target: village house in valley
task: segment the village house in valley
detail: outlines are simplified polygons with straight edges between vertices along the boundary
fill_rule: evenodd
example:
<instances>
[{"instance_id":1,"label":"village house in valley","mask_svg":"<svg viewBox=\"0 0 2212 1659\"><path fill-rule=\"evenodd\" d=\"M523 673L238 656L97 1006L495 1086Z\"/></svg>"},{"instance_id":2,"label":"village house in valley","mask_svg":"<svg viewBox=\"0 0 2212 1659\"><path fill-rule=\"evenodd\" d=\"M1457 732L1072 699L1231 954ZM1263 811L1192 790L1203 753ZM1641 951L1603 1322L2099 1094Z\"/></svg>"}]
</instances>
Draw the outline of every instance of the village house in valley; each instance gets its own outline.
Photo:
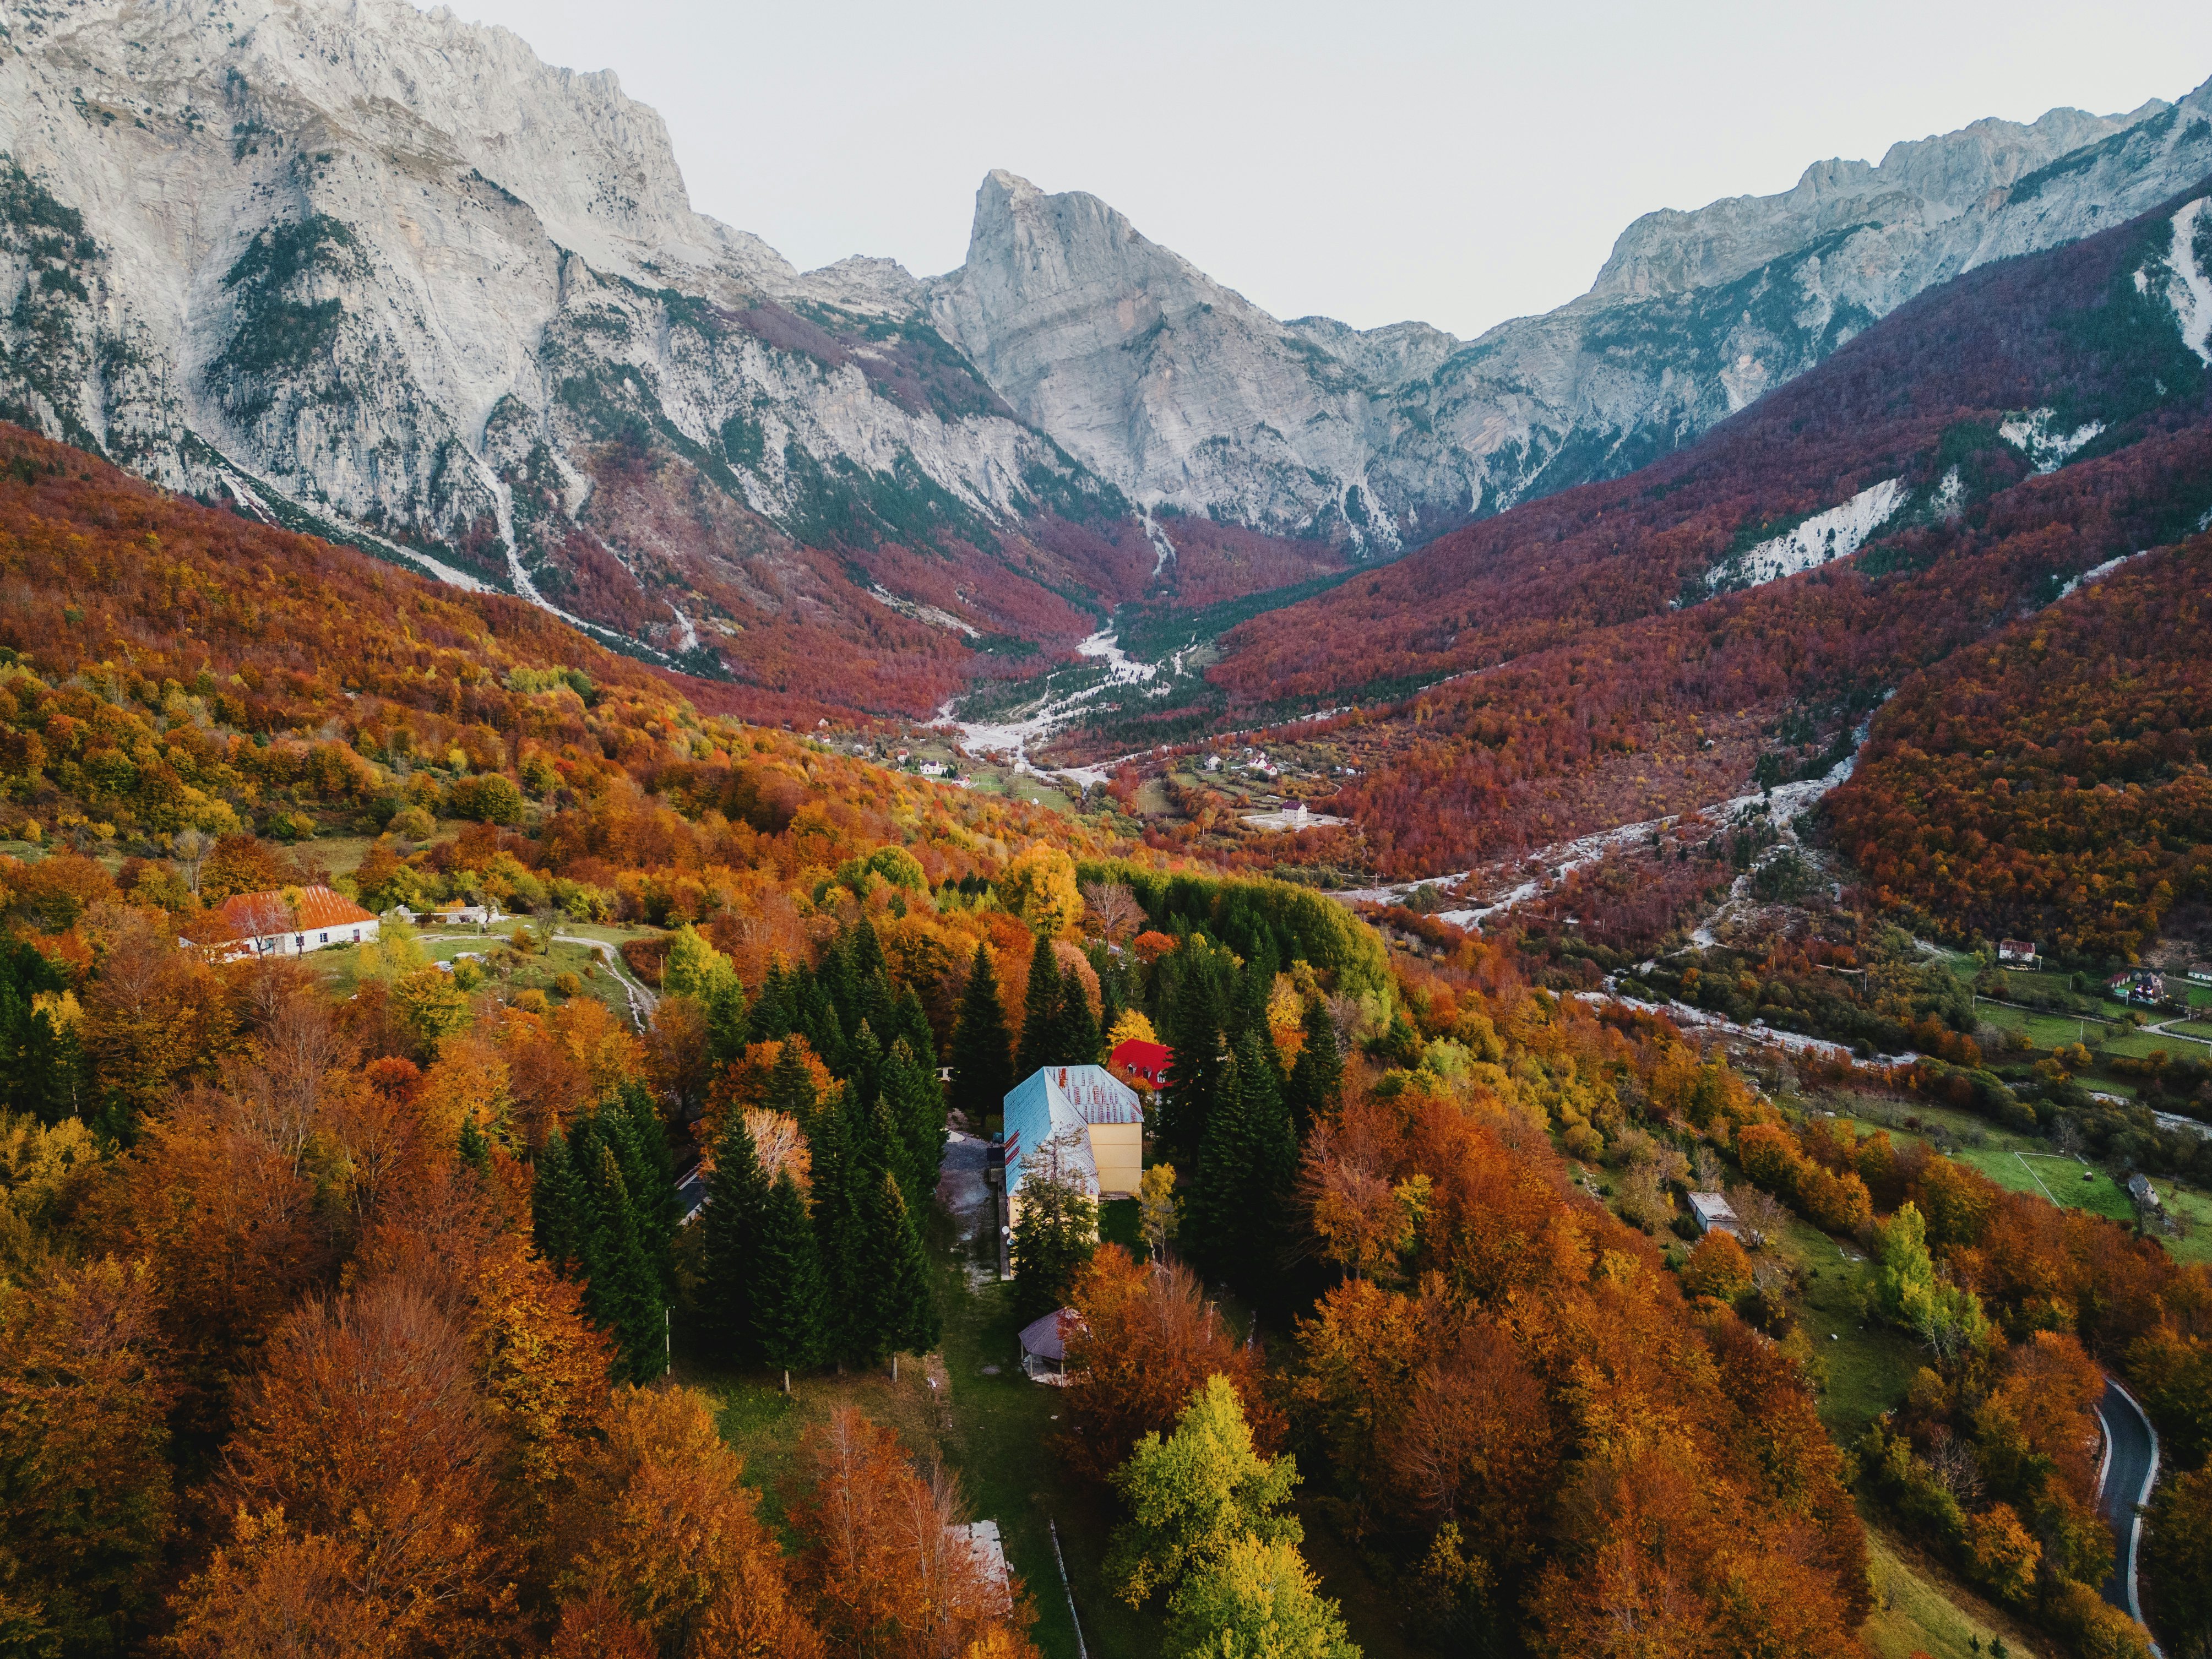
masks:
<instances>
[{"instance_id":1,"label":"village house in valley","mask_svg":"<svg viewBox=\"0 0 2212 1659\"><path fill-rule=\"evenodd\" d=\"M222 962L254 956L296 955L336 945L364 943L378 938L380 922L375 915L327 886L319 885L233 896L191 921L191 934L179 939L180 945L197 945Z\"/></svg>"}]
</instances>

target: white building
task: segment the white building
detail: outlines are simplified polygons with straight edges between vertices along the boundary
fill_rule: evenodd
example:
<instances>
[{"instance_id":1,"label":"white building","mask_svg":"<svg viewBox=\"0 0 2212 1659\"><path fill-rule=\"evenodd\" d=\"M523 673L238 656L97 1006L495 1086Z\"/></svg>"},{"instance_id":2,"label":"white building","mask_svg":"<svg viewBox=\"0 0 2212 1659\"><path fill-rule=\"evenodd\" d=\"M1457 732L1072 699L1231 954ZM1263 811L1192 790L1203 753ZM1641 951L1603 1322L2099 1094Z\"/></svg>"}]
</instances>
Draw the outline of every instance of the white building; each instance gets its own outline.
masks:
<instances>
[{"instance_id":1,"label":"white building","mask_svg":"<svg viewBox=\"0 0 2212 1659\"><path fill-rule=\"evenodd\" d=\"M193 920L191 937L180 939L179 945L197 945L222 962L255 956L296 955L331 945L365 943L379 937L378 917L325 885L233 896Z\"/></svg>"}]
</instances>

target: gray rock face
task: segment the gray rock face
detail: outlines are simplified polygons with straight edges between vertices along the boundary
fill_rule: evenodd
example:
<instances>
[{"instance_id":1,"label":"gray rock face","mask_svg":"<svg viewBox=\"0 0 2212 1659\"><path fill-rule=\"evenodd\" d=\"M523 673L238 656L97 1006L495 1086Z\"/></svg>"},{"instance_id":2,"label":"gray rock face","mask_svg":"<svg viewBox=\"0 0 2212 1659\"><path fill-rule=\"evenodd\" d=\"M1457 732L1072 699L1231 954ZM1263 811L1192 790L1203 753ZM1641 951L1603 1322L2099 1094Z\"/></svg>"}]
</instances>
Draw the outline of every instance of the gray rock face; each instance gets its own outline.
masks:
<instances>
[{"instance_id":1,"label":"gray rock face","mask_svg":"<svg viewBox=\"0 0 2212 1659\"><path fill-rule=\"evenodd\" d=\"M1080 193L1047 197L1013 176L994 173L979 191L969 253L962 269L923 285L931 317L1018 412L1140 502L1217 514L1283 533L1348 537L1383 550L1541 493L1632 469L1672 449L1814 363L1911 296L1977 264L2071 240L2140 212L2212 173L2212 82L2185 100L2107 118L2058 109L2028 126L1989 119L1950 134L1893 147L1879 165L1837 161L1815 164L1790 191L1644 216L1625 231L1589 292L1557 312L1504 324L1468 343L1416 323L1363 332L1321 318L1279 323L1145 237L1104 204Z\"/></svg>"},{"instance_id":2,"label":"gray rock face","mask_svg":"<svg viewBox=\"0 0 2212 1659\"><path fill-rule=\"evenodd\" d=\"M229 492L292 521L402 543L439 570L499 585L672 652L828 599L782 581L799 544L927 539L937 526L978 548L1039 522L1164 506L1384 554L1532 495L1641 465L1806 368L1909 296L1975 264L2079 237L2212 173L2212 89L2112 118L2060 110L2027 127L1993 121L1893 149L1881 163L1822 162L1784 194L1649 215L1627 229L1588 295L1467 342L1415 322L1364 332L1321 317L1279 321L1082 193L1048 196L1004 172L983 181L964 265L920 283L892 261L855 258L802 275L760 240L692 211L662 123L606 76L550 69L514 36L392 0L23 0L9 8L0 78L0 412L105 453L172 487ZM900 603L976 605L964 625L986 627L996 566ZM684 478L648 499L634 481L664 463Z\"/></svg>"},{"instance_id":3,"label":"gray rock face","mask_svg":"<svg viewBox=\"0 0 2212 1659\"><path fill-rule=\"evenodd\" d=\"M392 0L37 0L13 7L0 74L0 407L56 436L90 444L172 487L232 491L420 543L439 563L555 604L574 585L558 555L592 489L592 458L611 443L645 441L682 456L744 511L788 527L883 485L982 525L1019 518L1045 489L1097 492L1045 439L1018 421L918 315L912 278L885 261L852 260L805 279L763 241L692 212L659 117L625 97L613 77L548 68L517 37ZM702 601L645 544L612 545L638 592L599 607L622 631L680 647Z\"/></svg>"}]
</instances>

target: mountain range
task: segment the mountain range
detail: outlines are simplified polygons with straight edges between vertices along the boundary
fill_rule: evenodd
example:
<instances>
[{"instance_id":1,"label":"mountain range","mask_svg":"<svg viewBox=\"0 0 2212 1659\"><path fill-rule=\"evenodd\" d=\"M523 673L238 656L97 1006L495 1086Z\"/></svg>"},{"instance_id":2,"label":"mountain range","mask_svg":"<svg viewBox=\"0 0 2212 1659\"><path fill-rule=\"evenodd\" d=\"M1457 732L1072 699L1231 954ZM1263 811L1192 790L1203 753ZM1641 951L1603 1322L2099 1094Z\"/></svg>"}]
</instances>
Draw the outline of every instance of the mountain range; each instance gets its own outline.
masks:
<instances>
[{"instance_id":1,"label":"mountain range","mask_svg":"<svg viewBox=\"0 0 2212 1659\"><path fill-rule=\"evenodd\" d=\"M1289 586L1392 556L1519 503L1663 457L1815 364L1916 294L1997 258L2075 240L2212 173L2212 87L2118 116L2057 110L2028 126L1992 120L1892 149L1879 164L1821 162L1790 191L1638 219L1582 299L1465 342L1417 322L1364 331L1322 318L1278 321L1083 193L1048 194L1003 171L982 181L965 263L925 280L872 258L800 273L760 240L693 211L662 122L605 75L549 68L514 35L391 0L81 0L16 7L1 66L0 410L167 484L468 582L512 591L654 659L734 681L750 712L788 716L821 706L927 714L981 674L1024 673L1139 599L1189 606Z\"/></svg>"}]
</instances>

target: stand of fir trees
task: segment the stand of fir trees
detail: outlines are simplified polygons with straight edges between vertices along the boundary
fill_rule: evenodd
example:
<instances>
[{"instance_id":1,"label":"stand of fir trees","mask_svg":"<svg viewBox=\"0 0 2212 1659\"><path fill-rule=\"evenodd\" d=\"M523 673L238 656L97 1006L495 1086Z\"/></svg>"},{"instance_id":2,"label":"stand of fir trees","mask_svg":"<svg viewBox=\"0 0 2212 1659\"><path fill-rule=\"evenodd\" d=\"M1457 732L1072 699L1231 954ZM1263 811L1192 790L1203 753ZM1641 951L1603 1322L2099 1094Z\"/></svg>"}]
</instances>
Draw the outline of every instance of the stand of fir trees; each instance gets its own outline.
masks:
<instances>
[{"instance_id":1,"label":"stand of fir trees","mask_svg":"<svg viewBox=\"0 0 2212 1659\"><path fill-rule=\"evenodd\" d=\"M617 1378L643 1383L666 1370L669 1314L674 1286L672 1246L680 1219L667 1141L650 1096L641 1085L632 1082L546 1142L537 1158L532 1189L533 1231L540 1254L565 1276L583 1283L586 1314L616 1346Z\"/></svg>"},{"instance_id":2,"label":"stand of fir trees","mask_svg":"<svg viewBox=\"0 0 2212 1659\"><path fill-rule=\"evenodd\" d=\"M865 920L834 941L817 968L778 966L769 973L751 1008L750 1040L781 1043L763 1105L797 1123L808 1151L804 1179L786 1166L769 1177L741 1110L726 1113L714 1151L702 1222L699 1335L708 1355L726 1364L792 1370L878 1363L894 1354L933 1348L942 1328L921 1224L933 1198L945 1135L945 1108L928 1020L911 988L895 992L874 930ZM838 1085L820 1098L805 1055L810 1051L824 1062Z\"/></svg>"}]
</instances>

